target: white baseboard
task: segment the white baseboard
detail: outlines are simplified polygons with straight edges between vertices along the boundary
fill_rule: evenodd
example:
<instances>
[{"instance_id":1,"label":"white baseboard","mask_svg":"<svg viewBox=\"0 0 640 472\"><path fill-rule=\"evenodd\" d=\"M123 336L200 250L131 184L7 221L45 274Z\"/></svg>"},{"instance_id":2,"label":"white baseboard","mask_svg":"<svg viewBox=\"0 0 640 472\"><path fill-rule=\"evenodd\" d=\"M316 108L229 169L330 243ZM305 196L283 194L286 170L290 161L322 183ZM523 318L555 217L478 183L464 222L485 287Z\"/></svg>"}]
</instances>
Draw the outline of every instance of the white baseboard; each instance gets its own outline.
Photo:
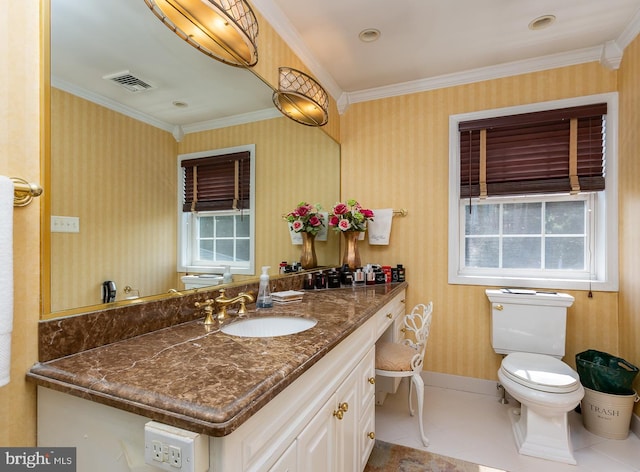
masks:
<instances>
[{"instance_id":1,"label":"white baseboard","mask_svg":"<svg viewBox=\"0 0 640 472\"><path fill-rule=\"evenodd\" d=\"M488 380L427 371L423 371L422 375L425 385L436 387L462 391L499 397L502 393L497 388L498 381L494 380ZM634 413L631 419L630 430L638 437L640 437L640 416Z\"/></svg>"},{"instance_id":2,"label":"white baseboard","mask_svg":"<svg viewBox=\"0 0 640 472\"><path fill-rule=\"evenodd\" d=\"M494 380L489 380L434 372L428 371L423 371L422 375L425 385L468 392L495 396L498 397L502 394L497 388L498 381Z\"/></svg>"}]
</instances>

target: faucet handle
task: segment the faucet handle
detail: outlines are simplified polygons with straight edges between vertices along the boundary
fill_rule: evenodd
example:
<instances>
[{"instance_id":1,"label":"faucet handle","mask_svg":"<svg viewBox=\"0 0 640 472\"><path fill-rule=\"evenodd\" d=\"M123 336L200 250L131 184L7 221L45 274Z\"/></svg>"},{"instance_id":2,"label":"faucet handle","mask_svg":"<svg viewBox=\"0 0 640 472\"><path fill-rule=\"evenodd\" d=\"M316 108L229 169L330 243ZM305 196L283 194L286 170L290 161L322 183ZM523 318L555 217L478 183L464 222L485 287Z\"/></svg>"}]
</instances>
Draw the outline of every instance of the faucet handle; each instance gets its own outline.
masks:
<instances>
[{"instance_id":1,"label":"faucet handle","mask_svg":"<svg viewBox=\"0 0 640 472\"><path fill-rule=\"evenodd\" d=\"M205 316L204 325L211 325L215 324L215 320L213 316L213 306L216 302L212 299L207 299L202 302L195 302L195 306L198 308L203 307L203 311L205 312Z\"/></svg>"}]
</instances>

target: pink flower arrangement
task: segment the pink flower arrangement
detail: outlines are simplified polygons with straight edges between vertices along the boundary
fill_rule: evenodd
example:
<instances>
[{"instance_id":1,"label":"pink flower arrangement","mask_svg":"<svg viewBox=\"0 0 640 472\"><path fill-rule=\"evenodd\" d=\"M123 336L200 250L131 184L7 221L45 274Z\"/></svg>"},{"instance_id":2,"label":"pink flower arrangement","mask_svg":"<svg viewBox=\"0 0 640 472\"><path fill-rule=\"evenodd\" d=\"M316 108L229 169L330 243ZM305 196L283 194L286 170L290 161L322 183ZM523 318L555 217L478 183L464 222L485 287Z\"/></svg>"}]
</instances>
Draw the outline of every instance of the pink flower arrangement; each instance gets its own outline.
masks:
<instances>
[{"instance_id":1,"label":"pink flower arrangement","mask_svg":"<svg viewBox=\"0 0 640 472\"><path fill-rule=\"evenodd\" d=\"M316 236L324 225L324 217L321 212L322 208L317 203L315 206L303 201L299 203L295 209L286 216L287 221L291 224L291 228L296 232L302 232L309 233Z\"/></svg>"},{"instance_id":2,"label":"pink flower arrangement","mask_svg":"<svg viewBox=\"0 0 640 472\"><path fill-rule=\"evenodd\" d=\"M329 225L333 227L337 231L359 231L361 232L366 230L366 222L374 219L374 213L372 210L363 208L356 200L350 199L345 203L337 203L333 208L329 217Z\"/></svg>"}]
</instances>

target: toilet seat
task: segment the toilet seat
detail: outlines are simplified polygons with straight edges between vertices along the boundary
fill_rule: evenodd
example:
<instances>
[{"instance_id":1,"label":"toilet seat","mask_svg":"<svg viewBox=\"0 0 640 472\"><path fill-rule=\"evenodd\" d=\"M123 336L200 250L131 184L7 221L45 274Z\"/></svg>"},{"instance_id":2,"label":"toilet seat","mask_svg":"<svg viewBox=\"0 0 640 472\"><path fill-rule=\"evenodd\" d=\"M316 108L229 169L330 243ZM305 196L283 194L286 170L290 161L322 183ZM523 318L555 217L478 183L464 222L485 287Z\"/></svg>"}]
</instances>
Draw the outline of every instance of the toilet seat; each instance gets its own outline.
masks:
<instances>
[{"instance_id":1,"label":"toilet seat","mask_svg":"<svg viewBox=\"0 0 640 472\"><path fill-rule=\"evenodd\" d=\"M544 392L553 393L570 393L576 391L580 386L579 376L571 367L558 359L547 355L530 353L511 353L504 358L501 365L501 371L510 379L517 383L526 387Z\"/></svg>"}]
</instances>

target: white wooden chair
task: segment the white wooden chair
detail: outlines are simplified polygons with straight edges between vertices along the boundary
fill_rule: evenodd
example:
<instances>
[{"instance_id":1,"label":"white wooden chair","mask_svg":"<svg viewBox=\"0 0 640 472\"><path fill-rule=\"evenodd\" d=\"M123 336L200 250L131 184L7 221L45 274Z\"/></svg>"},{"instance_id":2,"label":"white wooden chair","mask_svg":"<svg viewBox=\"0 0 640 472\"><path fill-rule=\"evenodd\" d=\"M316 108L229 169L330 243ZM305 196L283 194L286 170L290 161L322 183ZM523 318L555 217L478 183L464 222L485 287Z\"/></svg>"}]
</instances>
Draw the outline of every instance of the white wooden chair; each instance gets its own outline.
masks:
<instances>
[{"instance_id":1,"label":"white wooden chair","mask_svg":"<svg viewBox=\"0 0 640 472\"><path fill-rule=\"evenodd\" d=\"M403 377L410 377L409 394L409 407L410 415L415 416L412 402L412 391L415 384L418 407L418 419L421 437L423 444L428 447L429 442L424 433L423 420L423 409L424 383L421 376L425 351L429 334L432 317L433 301L427 305L419 304L414 307L411 312L404 317L404 327L405 339L400 343L381 341L376 344L375 375L398 378Z\"/></svg>"}]
</instances>

